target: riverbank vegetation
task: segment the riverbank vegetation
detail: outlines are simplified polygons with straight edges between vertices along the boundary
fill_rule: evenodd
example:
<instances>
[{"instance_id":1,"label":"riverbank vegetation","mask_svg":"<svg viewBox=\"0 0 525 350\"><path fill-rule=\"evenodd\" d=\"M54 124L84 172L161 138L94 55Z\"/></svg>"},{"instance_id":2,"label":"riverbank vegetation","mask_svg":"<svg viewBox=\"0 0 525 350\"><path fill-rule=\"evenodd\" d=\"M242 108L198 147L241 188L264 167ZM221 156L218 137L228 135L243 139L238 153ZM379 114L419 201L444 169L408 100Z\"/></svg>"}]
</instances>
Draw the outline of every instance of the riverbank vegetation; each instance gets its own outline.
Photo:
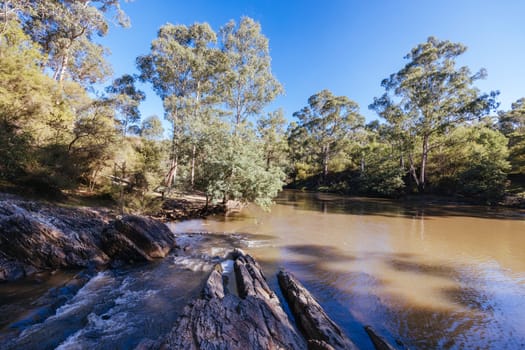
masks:
<instances>
[{"instance_id":1,"label":"riverbank vegetation","mask_svg":"<svg viewBox=\"0 0 525 350\"><path fill-rule=\"evenodd\" d=\"M206 23L183 25L164 24L152 40L150 51L136 58L138 74L130 73L114 78L107 60L108 50L97 41L110 30L111 22L125 27L130 22L115 0L84 1L14 1L1 2L0 29L0 177L2 181L52 194L80 188L114 198L123 210L141 211L152 204L151 194L168 195L174 191L201 191L210 202L252 201L266 208L285 183L292 187L354 194L396 197L407 194L428 193L458 196L483 202L497 203L511 187L515 197L524 196L518 180L522 178L525 168L525 99L517 100L509 111L498 110L498 91L481 92L474 83L487 75L483 69L475 72L455 62L466 50L465 45L431 37L425 42L416 45L406 56L406 64L381 82L384 94L373 99L369 107L378 113L379 119L367 122L360 113L360 106L349 97L335 95L324 87L307 99L305 107L288 117L282 110L268 111L268 105L285 90L272 73L268 42L259 23L247 17L227 23L216 31ZM147 96L135 86L137 81L149 83L163 101L165 123L157 116L140 116L139 105Z\"/></svg>"}]
</instances>

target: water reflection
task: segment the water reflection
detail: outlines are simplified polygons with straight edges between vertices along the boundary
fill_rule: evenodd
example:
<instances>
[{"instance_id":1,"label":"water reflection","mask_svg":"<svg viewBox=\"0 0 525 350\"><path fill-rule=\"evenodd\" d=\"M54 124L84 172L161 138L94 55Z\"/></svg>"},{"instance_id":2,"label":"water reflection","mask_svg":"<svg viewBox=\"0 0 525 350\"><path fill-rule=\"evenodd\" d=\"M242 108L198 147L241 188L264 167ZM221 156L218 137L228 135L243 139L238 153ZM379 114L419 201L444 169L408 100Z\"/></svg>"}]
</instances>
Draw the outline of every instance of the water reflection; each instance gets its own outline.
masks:
<instances>
[{"instance_id":1,"label":"water reflection","mask_svg":"<svg viewBox=\"0 0 525 350\"><path fill-rule=\"evenodd\" d=\"M361 326L369 324L393 342L397 341L410 348L525 348L525 313L521 312L525 303L525 224L523 213L482 207L411 203L401 204L387 200L351 198L329 195L285 191L269 214L250 207L242 217L221 219L196 220L175 225L175 231L207 231L239 234L245 242L254 242L246 247L262 264L269 277L282 267L292 271L310 289L330 315L337 321L362 349L373 348ZM276 288L275 278L271 277L269 282Z\"/></svg>"},{"instance_id":2,"label":"water reflection","mask_svg":"<svg viewBox=\"0 0 525 350\"><path fill-rule=\"evenodd\" d=\"M451 204L439 198L433 199L410 199L403 202L380 199L342 196L323 193L313 193L297 191L283 191L275 203L282 205L292 206L298 210L304 210L319 211L325 213L340 213L356 215L381 215L389 217L397 217L402 216L410 218L428 219L432 217L445 216L456 216L475 217L495 219L498 218L506 220L525 220L525 210L471 205L466 204L460 205Z\"/></svg>"}]
</instances>

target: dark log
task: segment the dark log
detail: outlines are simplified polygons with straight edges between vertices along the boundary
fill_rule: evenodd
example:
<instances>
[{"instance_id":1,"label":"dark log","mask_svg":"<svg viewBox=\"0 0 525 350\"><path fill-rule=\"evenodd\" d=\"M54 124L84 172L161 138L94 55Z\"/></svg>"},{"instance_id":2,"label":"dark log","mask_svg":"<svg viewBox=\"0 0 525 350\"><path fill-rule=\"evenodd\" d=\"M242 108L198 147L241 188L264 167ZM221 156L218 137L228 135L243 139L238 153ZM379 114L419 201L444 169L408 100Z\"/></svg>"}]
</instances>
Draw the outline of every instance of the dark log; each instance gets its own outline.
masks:
<instances>
[{"instance_id":1,"label":"dark log","mask_svg":"<svg viewBox=\"0 0 525 350\"><path fill-rule=\"evenodd\" d=\"M332 349L336 350L343 349L358 349L355 345L344 333L337 324L331 320L319 304L308 291L294 276L289 273L281 270L278 274L278 279L281 290L288 303L298 325L301 331L309 344L309 349Z\"/></svg>"},{"instance_id":2,"label":"dark log","mask_svg":"<svg viewBox=\"0 0 525 350\"><path fill-rule=\"evenodd\" d=\"M365 330L369 336L376 350L397 350L391 345L370 326L364 326Z\"/></svg>"},{"instance_id":3,"label":"dark log","mask_svg":"<svg viewBox=\"0 0 525 350\"><path fill-rule=\"evenodd\" d=\"M234 257L234 276L238 289L238 296L225 289L222 265L216 265L206 283L201 297L187 306L164 342L162 349L298 349L306 349L306 343L294 329L280 304L279 300L269 287L258 264L249 256L237 251Z\"/></svg>"}]
</instances>

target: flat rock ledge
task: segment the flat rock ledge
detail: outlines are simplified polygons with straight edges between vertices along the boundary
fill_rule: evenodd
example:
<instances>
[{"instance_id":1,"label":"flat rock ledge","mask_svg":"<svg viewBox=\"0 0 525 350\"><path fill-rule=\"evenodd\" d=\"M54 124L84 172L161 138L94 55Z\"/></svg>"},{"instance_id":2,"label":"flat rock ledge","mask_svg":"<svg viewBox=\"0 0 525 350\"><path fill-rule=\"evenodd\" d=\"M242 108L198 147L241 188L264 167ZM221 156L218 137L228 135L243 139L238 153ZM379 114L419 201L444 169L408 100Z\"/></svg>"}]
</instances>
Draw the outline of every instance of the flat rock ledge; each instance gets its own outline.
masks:
<instances>
[{"instance_id":1,"label":"flat rock ledge","mask_svg":"<svg viewBox=\"0 0 525 350\"><path fill-rule=\"evenodd\" d=\"M222 265L216 265L205 284L201 297L193 301L186 307L162 345L161 349L275 349L306 349L307 345L303 338L297 333L282 307L278 298L269 287L260 267L251 256L245 255L237 249L232 255L234 273L223 270ZM232 287L232 278L235 280Z\"/></svg>"},{"instance_id":2,"label":"flat rock ledge","mask_svg":"<svg viewBox=\"0 0 525 350\"><path fill-rule=\"evenodd\" d=\"M139 216L129 215L114 219L105 213L87 209L65 208L48 205L38 202L6 199L0 201L0 282L15 280L40 271L60 269L71 269L99 267L118 261L148 261L166 256L170 250L176 246L173 234L165 225L155 220Z\"/></svg>"}]
</instances>

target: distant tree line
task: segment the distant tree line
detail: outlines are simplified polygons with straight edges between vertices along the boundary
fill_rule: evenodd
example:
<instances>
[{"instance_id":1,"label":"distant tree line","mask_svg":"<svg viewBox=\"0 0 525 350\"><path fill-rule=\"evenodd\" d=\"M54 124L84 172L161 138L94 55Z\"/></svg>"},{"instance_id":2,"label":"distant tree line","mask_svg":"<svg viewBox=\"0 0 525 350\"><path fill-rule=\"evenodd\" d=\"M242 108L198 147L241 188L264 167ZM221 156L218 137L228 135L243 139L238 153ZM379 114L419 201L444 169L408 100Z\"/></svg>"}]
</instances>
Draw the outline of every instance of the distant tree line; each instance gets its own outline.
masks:
<instances>
[{"instance_id":1,"label":"distant tree line","mask_svg":"<svg viewBox=\"0 0 525 350\"><path fill-rule=\"evenodd\" d=\"M291 174L294 186L354 194L389 196L398 196L409 193L432 193L461 196L483 202L495 202L503 196L508 185L507 174L524 174L525 128L525 99L518 100L509 112L497 111L497 91L482 93L473 84L487 75L484 69L473 74L468 67L457 67L456 60L467 48L463 45L430 37L427 41L416 46L406 56L406 65L382 81L385 93L375 98L369 108L377 112L383 122L375 121L365 124L363 117L359 116L357 104L343 96L334 96L326 89L310 97L307 106L294 114L297 121L291 124L288 133L290 156L294 165Z\"/></svg>"},{"instance_id":2,"label":"distant tree line","mask_svg":"<svg viewBox=\"0 0 525 350\"><path fill-rule=\"evenodd\" d=\"M294 120L289 124L281 109L265 114L265 108L284 90L272 73L268 42L257 22L247 17L226 24L216 32L205 22L189 26L168 24L161 26L149 52L137 58L138 75L126 74L108 82L113 73L106 59L108 50L96 41L108 33L111 22L126 27L129 21L117 0L82 1L50 0L13 0L0 3L0 180L42 190L62 190L83 188L91 192L106 193L118 200L124 208L139 210L146 208L152 192L167 193L174 190L201 190L210 201L251 201L267 208L286 181L298 187L347 193L393 196L416 192L431 192L461 195L488 201L496 200L504 193L509 173L523 173L525 165L525 99L518 100L508 112L497 112L496 92L481 93L473 84L486 75L483 70L472 74L467 67L457 67L455 61L466 49L463 45L431 38L415 47L407 56L408 63L399 71L383 81L384 95L376 98L370 106L383 119L366 124L357 104L348 98L323 90L309 98L305 107L293 114ZM140 116L139 107L146 95L135 86L138 80L151 84L163 101L167 131L158 116Z\"/></svg>"}]
</instances>

